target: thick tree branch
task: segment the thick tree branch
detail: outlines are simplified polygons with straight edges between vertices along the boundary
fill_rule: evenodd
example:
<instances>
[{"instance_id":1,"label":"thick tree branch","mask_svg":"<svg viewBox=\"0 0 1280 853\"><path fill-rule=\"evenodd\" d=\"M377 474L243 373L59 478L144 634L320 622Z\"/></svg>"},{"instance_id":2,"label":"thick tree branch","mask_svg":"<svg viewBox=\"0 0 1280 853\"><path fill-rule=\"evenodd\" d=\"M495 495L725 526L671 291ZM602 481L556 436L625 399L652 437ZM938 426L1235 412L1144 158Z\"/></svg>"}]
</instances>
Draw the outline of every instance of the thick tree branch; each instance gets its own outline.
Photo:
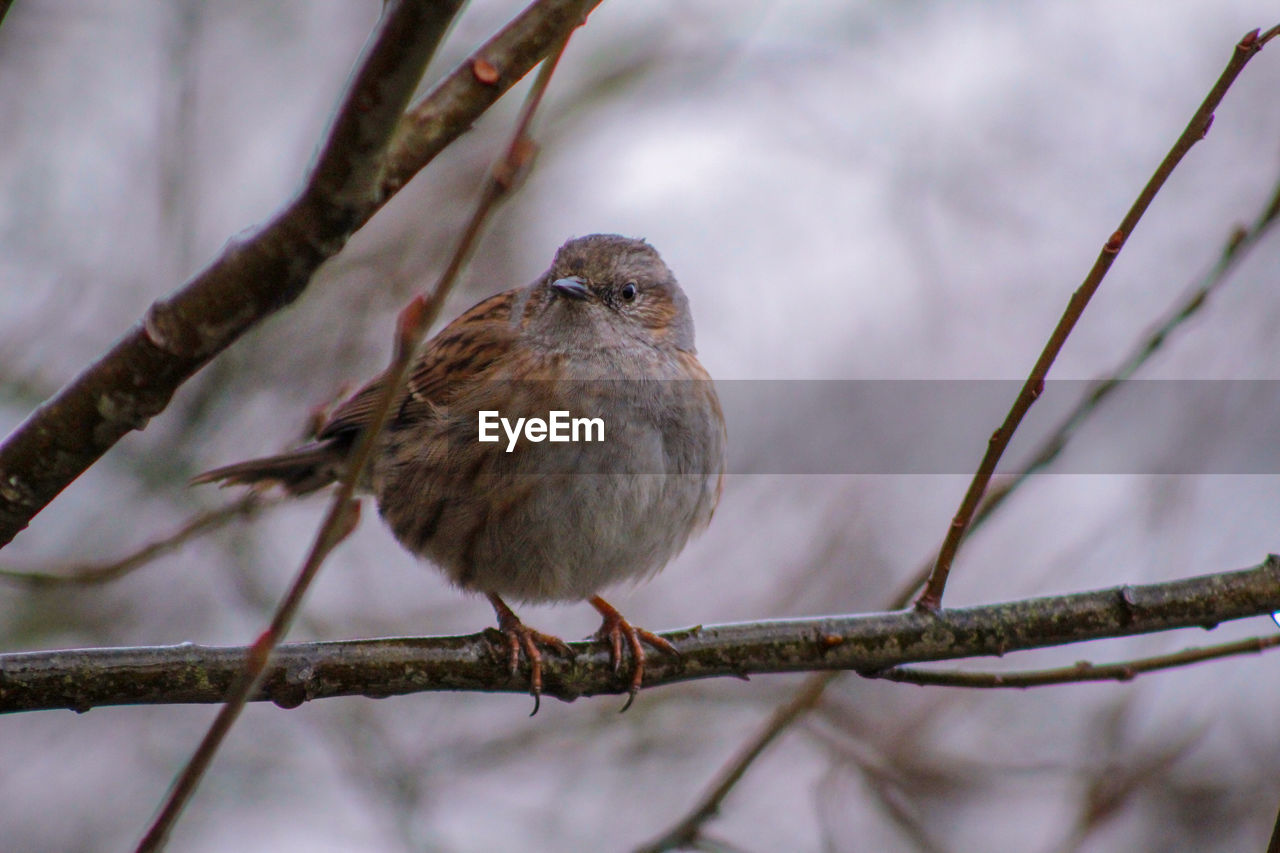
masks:
<instances>
[{"instance_id":1,"label":"thick tree branch","mask_svg":"<svg viewBox=\"0 0 1280 853\"><path fill-rule=\"evenodd\" d=\"M389 149L384 188L388 195L393 194L452 141L468 129L478 116L544 57L563 43L602 0L544 0L533 4L451 73L405 115Z\"/></svg>"},{"instance_id":2,"label":"thick tree branch","mask_svg":"<svg viewBox=\"0 0 1280 853\"><path fill-rule=\"evenodd\" d=\"M130 430L143 428L151 417L162 411L179 385L260 319L295 300L319 265L338 251L381 202L380 178L386 149L426 65L461 4L452 0L433 4L405 2L388 6L344 97L312 174L298 198L253 236L229 245L214 263L171 297L155 302L144 317L108 353L31 414L0 446L0 545L8 543L40 509Z\"/></svg>"},{"instance_id":3,"label":"thick tree branch","mask_svg":"<svg viewBox=\"0 0 1280 853\"><path fill-rule=\"evenodd\" d=\"M1190 627L1210 628L1221 622L1280 611L1280 557L1269 556L1261 565L1246 569L1150 585L1117 587L1081 593L928 613L917 610L697 627L663 634L682 652L678 661L657 657L646 670L646 687L712 677L822 670L850 670L873 674L901 664L1004 654L1008 652ZM528 692L525 675L508 672L505 642L488 632L460 637L400 638L284 645L277 649L256 699L291 707L312 699L344 695L385 696L436 690ZM63 708L83 711L100 705L220 702L244 664L249 649L184 646L53 651L0 655L0 712ZM595 641L571 644L574 660L547 656L543 693L566 700L589 695L626 693L627 679L613 672L605 646Z\"/></svg>"},{"instance_id":4,"label":"thick tree branch","mask_svg":"<svg viewBox=\"0 0 1280 853\"><path fill-rule=\"evenodd\" d=\"M36 410L0 446L0 547L12 540L42 508L130 430L143 428L149 419L164 410L178 386L260 320L292 302L304 291L315 271L410 178L462 132L579 23L598 0L538 0L400 119L427 61L460 4L460 0L433 2L408 2L391 7L350 88L306 188L294 202L252 236L232 242L212 264L169 298L158 302L112 349ZM496 75L477 73L480 67L496 69Z\"/></svg>"}]
</instances>

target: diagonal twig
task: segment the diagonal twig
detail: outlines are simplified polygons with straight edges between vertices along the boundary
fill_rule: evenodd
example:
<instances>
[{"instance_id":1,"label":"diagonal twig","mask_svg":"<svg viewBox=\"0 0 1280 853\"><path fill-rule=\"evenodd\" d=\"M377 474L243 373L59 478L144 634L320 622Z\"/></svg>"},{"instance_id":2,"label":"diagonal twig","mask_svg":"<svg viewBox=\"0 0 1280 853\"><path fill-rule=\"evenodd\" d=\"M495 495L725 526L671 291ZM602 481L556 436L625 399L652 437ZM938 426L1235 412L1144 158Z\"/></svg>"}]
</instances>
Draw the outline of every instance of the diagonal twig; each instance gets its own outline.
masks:
<instances>
[{"instance_id":1,"label":"diagonal twig","mask_svg":"<svg viewBox=\"0 0 1280 853\"><path fill-rule=\"evenodd\" d=\"M1248 61L1262 49L1266 42L1280 33L1278 25L1261 35L1257 29L1245 35L1235 47L1222 73L1101 251L1081 285L1072 295L1064 312L1028 376L1003 422L990 437L986 451L939 548L938 557L923 591L915 603L918 608L931 611L939 608L952 563L1000 458L1024 416L1041 393L1050 367L1126 241L1169 176L1192 146L1206 135L1212 122L1214 111Z\"/></svg>"},{"instance_id":2,"label":"diagonal twig","mask_svg":"<svg viewBox=\"0 0 1280 853\"><path fill-rule=\"evenodd\" d=\"M444 3L430 9L407 0L387 5L345 97L301 201L315 195L328 202L307 212L331 216L343 223L369 205L378 192L387 144L420 76L460 4ZM269 627L257 638L210 728L171 787L137 847L138 853L163 850L169 835L220 746L262 678L274 647L288 630L305 590L330 552L354 529L359 517L359 504L352 499L357 475L372 446L374 428L357 442L350 468L344 475L295 582L275 611ZM162 349L197 356L207 344L189 333L191 322L209 322L207 318L182 316L174 302L154 304L144 325L146 337ZM412 354L397 346L394 360L407 362ZM405 328L421 313L406 312Z\"/></svg>"},{"instance_id":3,"label":"diagonal twig","mask_svg":"<svg viewBox=\"0 0 1280 853\"><path fill-rule=\"evenodd\" d=\"M393 355L380 396L352 450L329 509L303 565L274 614L269 627L254 642L211 727L179 776L136 851L143 853L162 849L169 833L232 726L263 681L275 650L287 633L314 578L330 551L353 530L359 515L354 491L371 457L380 432L407 377L416 351L458 276L487 219L531 159L533 148L528 136L530 125L567 40L563 38L543 63L519 117L513 139L498 162L446 268L429 295L419 294L399 315Z\"/></svg>"},{"instance_id":4,"label":"diagonal twig","mask_svg":"<svg viewBox=\"0 0 1280 853\"><path fill-rule=\"evenodd\" d=\"M1207 726L1201 723L1171 742L1163 741L1156 750L1134 756L1119 756L1125 745L1121 725L1104 726L1104 742L1095 747L1097 752L1109 758L1091 774L1083 790L1078 817L1064 839L1053 848L1057 853L1074 853L1083 849L1087 839L1129 804L1138 794L1168 777L1171 768L1203 739Z\"/></svg>"},{"instance_id":5,"label":"diagonal twig","mask_svg":"<svg viewBox=\"0 0 1280 853\"><path fill-rule=\"evenodd\" d=\"M300 594L288 597L277 610L270 627L260 635L250 648L224 696L219 712L194 753L177 777L136 849L137 853L149 853L163 849L173 828L227 734L261 681L277 638L285 631L300 599ZM359 516L359 503L350 499L348 490L344 500L335 499L299 574L299 578L313 577L330 552L355 529ZM336 498L344 497L341 489Z\"/></svg>"},{"instance_id":6,"label":"diagonal twig","mask_svg":"<svg viewBox=\"0 0 1280 853\"><path fill-rule=\"evenodd\" d=\"M1280 180L1277 181L1267 202L1249 226L1235 229L1229 236L1217 261L1193 286L1152 325L1129 354L1104 377L1094 381L1071 409L1050 432L1027 461L1014 474L988 491L966 532L966 536L987 521L1004 502L1033 475L1053 463L1067 446L1080 427L1106 399L1123 387L1123 382L1135 375L1166 342L1175 331L1202 310L1212 295L1230 280L1230 275L1280 220ZM937 557L927 561L906 581L891 608L906 606L916 592L927 580Z\"/></svg>"}]
</instances>

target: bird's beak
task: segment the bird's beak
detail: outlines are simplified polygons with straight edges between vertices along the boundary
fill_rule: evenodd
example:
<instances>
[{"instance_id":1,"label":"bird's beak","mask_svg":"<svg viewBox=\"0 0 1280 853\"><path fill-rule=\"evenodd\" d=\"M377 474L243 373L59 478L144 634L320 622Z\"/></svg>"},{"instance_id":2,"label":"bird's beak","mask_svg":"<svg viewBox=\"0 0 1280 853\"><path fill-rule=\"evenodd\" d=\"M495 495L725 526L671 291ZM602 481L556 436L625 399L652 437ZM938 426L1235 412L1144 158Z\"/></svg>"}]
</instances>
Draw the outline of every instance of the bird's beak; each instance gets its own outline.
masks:
<instances>
[{"instance_id":1,"label":"bird's beak","mask_svg":"<svg viewBox=\"0 0 1280 853\"><path fill-rule=\"evenodd\" d=\"M551 285L559 294L577 300L585 300L590 296L590 292L582 278L578 276L570 276L554 280Z\"/></svg>"}]
</instances>

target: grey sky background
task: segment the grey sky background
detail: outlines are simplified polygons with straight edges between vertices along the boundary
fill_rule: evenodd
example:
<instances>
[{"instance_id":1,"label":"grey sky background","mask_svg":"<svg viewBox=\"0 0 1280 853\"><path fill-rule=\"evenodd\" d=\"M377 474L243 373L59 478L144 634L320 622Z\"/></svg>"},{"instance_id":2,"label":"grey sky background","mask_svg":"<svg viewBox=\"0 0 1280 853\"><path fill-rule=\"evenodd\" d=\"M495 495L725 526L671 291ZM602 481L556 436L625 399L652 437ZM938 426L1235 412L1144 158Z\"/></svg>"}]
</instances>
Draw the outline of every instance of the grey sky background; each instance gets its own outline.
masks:
<instances>
[{"instance_id":1,"label":"grey sky background","mask_svg":"<svg viewBox=\"0 0 1280 853\"><path fill-rule=\"evenodd\" d=\"M1251 0L1147 2L606 2L572 39L535 130L543 150L525 187L501 209L444 316L540 274L566 237L606 230L649 239L689 292L703 362L717 379L1019 379L1027 372L1071 293L1246 31L1275 24L1275 9ZM15 3L0 31L0 431L6 431L235 237L271 215L294 193L380 6L375 2L31 2ZM810 720L783 739L735 791L711 832L744 850L1261 850L1278 807L1275 661L1263 655L1112 684L976 694L845 679ZM628 850L672 822L798 679L773 677L646 691L623 717L613 699L549 703L530 721L526 696L433 695L249 708L174 837L174 850ZM0 557L6 567L110 558L164 534L228 494L184 486L194 472L289 445L312 408L386 363L396 309L437 274L518 107L517 91L406 188L325 268L297 306L266 322L191 382L145 432L131 435L51 505ZM712 528L654 580L608 597L647 628L879 608L940 540L967 476L732 476ZM1280 478L1267 476L1046 476L1035 479L963 549L947 596L954 606L1241 568L1276 550ZM1280 46L1273 44L1253 61L1126 246L1053 370L1055 380L1103 374L1219 254L1233 225L1253 219L1280 178ZM299 562L324 506L316 499L269 511L102 588L0 591L0 636L6 649L251 640ZM130 846L211 717L210 707L157 707L32 714L0 719L0 831L8 850L97 851ZM294 638L473 632L491 623L491 611L403 552L371 511L325 568ZM1143 379L1278 379L1280 238L1271 238L1143 370ZM982 665L1024 667L1126 658L1275 630L1256 622L1019 656ZM1075 845L1072 833L1092 781L1134 771L1166 756L1119 812ZM433 80L516 12L518 3L472 2L427 77ZM1173 460L1215 438L1212 418L1188 406L1180 430L1152 431L1151 454ZM538 629L579 638L597 627L589 606L520 608ZM886 800L916 817L926 842L892 819Z\"/></svg>"}]
</instances>

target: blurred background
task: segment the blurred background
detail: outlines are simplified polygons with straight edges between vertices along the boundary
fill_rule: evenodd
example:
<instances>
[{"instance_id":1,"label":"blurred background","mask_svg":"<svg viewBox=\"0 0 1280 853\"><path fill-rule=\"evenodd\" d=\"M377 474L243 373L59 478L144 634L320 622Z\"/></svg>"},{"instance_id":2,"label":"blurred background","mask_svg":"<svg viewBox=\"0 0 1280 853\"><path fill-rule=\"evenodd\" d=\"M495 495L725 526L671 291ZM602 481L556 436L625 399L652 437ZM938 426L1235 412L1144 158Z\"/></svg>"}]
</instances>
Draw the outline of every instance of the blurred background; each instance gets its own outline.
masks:
<instances>
[{"instance_id":1,"label":"blurred background","mask_svg":"<svg viewBox=\"0 0 1280 853\"><path fill-rule=\"evenodd\" d=\"M532 281L567 237L606 230L649 239L691 295L702 361L717 379L1018 379L1028 371L1071 293L1246 31L1278 23L1254 0L1012 3L608 0L572 39L535 127L542 151L527 184L498 213L444 317L495 291ZM381 4L323 0L139 3L36 0L14 4L0 32L0 430L3 434L238 234L267 218L295 193ZM1280 804L1277 659L1237 658L1120 683L978 693L845 679L753 767L708 830L727 850L1062 851L1263 849ZM615 697L544 705L531 720L527 696L435 694L248 708L175 834L173 850L352 851L629 850L668 827L802 678L776 676L647 690L624 716ZM397 308L438 275L490 162L505 141L526 82L390 202L319 275L302 300L239 342L182 389L168 410L79 479L0 555L0 568L49 568L124 555L234 495L184 484L197 471L290 445L312 409L385 365ZM938 543L967 483L967 476L779 476L732 476L712 527L654 580L609 596L635 623L652 628L883 608ZM1279 549L1280 476L1083 476L1048 473L1029 482L961 551L946 603L957 606L1241 568ZM0 646L7 650L180 643L243 644L255 636L300 560L326 504L317 498L261 511L104 586L0 589ZM1104 375L1220 254L1232 228L1257 216L1280 175L1280 45L1255 58L1133 236L1053 369L1054 379ZM215 709L174 706L24 714L0 719L0 835L9 851L92 851L130 848ZM485 600L461 594L399 547L374 515L329 559L292 639L476 632L493 621ZM1278 379L1280 237L1273 235L1143 369L1143 378ZM1275 630L1264 620L1029 654L979 665L1020 668L1128 658ZM459 19L424 88L519 10L521 3L476 0ZM564 637L587 636L599 621L589 606L523 607L528 623Z\"/></svg>"}]
</instances>

